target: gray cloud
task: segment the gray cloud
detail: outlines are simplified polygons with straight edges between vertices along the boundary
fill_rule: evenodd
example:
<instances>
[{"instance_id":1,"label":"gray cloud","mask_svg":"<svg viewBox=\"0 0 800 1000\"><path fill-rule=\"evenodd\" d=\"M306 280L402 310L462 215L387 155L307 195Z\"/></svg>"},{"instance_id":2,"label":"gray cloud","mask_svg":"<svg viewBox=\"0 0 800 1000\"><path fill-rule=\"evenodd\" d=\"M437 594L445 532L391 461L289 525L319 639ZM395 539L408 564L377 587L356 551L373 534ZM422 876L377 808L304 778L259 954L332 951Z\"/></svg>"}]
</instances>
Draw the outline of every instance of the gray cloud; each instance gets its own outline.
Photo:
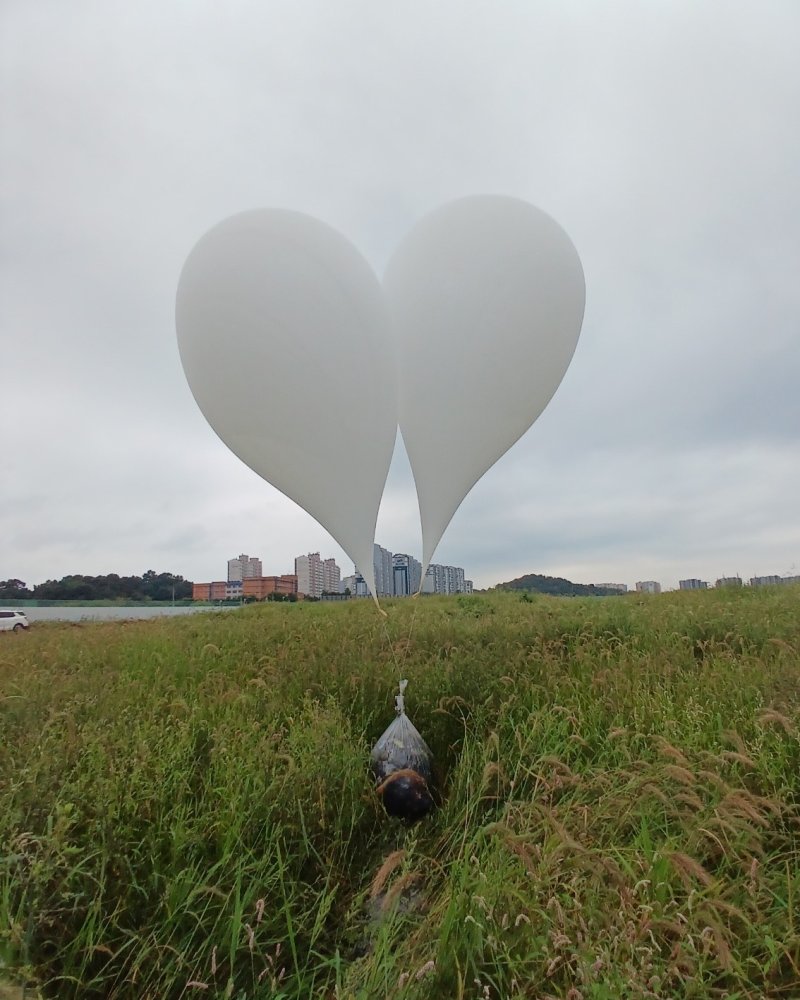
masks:
<instances>
[{"instance_id":1,"label":"gray cloud","mask_svg":"<svg viewBox=\"0 0 800 1000\"><path fill-rule=\"evenodd\" d=\"M482 191L510 193L538 204L562 222L580 251L587 279L587 319L573 365L543 418L467 497L436 557L457 563L483 585L533 570L599 580L786 571L800 560L797 513L800 353L798 349L800 206L800 77L796 57L800 11L792 0L762 6L734 3L498 5L408 2L397 8L363 2L164 5L10 0L3 7L0 128L0 318L4 348L16 359L2 377L3 423L23 444L6 463L0 485L0 578L169 568L199 580L220 575L226 558L242 549L261 554L269 571L286 571L294 554L318 548L344 557L322 529L228 454L198 413L182 375L174 337L173 294L185 255L205 230L231 212L266 204L297 208L329 221L358 245L380 273L397 241L424 212L451 198ZM419 547L415 500L402 457L393 468L379 525L379 540L397 550Z\"/></svg>"}]
</instances>

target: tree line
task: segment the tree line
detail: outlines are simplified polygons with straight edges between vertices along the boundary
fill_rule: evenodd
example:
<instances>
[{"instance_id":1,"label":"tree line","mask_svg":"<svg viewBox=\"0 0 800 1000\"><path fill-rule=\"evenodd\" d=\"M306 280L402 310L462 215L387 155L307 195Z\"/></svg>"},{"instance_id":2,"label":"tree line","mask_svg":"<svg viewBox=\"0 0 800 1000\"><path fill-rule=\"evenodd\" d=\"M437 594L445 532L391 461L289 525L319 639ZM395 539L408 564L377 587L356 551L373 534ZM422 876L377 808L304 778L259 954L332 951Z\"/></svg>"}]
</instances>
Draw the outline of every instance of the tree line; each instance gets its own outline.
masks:
<instances>
[{"instance_id":1,"label":"tree line","mask_svg":"<svg viewBox=\"0 0 800 1000\"><path fill-rule=\"evenodd\" d=\"M29 589L24 581L13 579L0 581L0 600L20 600L29 599L52 600L78 600L83 601L106 600L162 601L191 599L193 583L176 574L148 570L141 576L122 576L115 574L92 576L74 574L65 576L59 580L48 580Z\"/></svg>"}]
</instances>

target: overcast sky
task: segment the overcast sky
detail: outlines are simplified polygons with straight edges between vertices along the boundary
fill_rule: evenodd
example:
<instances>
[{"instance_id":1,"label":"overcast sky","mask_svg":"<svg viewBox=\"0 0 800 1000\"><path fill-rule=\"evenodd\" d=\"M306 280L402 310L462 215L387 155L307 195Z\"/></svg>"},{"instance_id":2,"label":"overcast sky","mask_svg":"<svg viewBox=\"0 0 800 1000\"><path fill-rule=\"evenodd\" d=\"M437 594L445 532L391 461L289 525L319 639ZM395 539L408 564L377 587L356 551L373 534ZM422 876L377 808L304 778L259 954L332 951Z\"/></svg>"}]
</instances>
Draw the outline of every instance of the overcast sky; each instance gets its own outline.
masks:
<instances>
[{"instance_id":1,"label":"overcast sky","mask_svg":"<svg viewBox=\"0 0 800 1000\"><path fill-rule=\"evenodd\" d=\"M184 259L203 232L233 212L266 205L295 209L329 222L358 246L380 275L395 246L416 220L445 201L473 193L504 193L528 200L554 216L569 233L582 259L588 295L583 330L572 365L546 413L469 494L439 545L435 561L459 565L481 587L534 571L589 582L660 580L666 588L684 577L800 573L800 4L796 1L515 2L330 0L153 2L5 0L0 11L0 192L0 392L3 434L0 479L0 579L19 577L30 585L70 573L172 571L194 580L223 579L228 559L242 552L262 557L265 574L292 572L295 555L318 550L352 569L344 553L310 517L245 467L214 435L193 400L179 362L174 325L175 289ZM406 458L393 462L376 539L391 550L420 554L418 514Z\"/></svg>"}]
</instances>

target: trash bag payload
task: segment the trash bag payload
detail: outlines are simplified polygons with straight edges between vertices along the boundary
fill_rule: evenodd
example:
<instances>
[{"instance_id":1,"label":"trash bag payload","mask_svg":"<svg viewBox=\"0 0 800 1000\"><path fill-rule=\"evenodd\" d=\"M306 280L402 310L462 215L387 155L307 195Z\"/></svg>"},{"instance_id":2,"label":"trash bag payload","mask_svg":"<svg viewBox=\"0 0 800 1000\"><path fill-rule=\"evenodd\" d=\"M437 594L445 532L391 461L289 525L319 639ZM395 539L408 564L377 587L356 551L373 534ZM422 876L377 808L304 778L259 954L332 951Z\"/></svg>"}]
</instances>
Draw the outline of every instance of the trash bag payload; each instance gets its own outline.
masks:
<instances>
[{"instance_id":1,"label":"trash bag payload","mask_svg":"<svg viewBox=\"0 0 800 1000\"><path fill-rule=\"evenodd\" d=\"M414 822L424 817L434 805L429 786L432 775L432 754L424 739L405 713L404 702L404 692L408 682L404 679L400 683L400 693L395 699L397 716L377 741L371 752L371 766L377 785L376 791L389 815L410 822Z\"/></svg>"}]
</instances>

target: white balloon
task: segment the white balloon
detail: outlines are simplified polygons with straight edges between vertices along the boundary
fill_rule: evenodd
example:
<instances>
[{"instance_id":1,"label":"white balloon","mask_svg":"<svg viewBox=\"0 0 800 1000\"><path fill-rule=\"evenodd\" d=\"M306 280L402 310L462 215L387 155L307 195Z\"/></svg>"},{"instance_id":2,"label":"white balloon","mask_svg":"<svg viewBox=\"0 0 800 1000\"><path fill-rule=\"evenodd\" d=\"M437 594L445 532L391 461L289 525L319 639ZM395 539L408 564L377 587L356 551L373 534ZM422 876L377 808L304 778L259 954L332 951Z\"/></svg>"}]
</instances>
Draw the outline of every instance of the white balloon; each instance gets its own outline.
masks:
<instances>
[{"instance_id":1,"label":"white balloon","mask_svg":"<svg viewBox=\"0 0 800 1000\"><path fill-rule=\"evenodd\" d=\"M585 282L579 257L569 238L553 219L528 203L505 196L476 196L453 201L423 218L404 239L390 260L383 283L393 321L398 360L399 422L417 488L423 536L423 576L446 527L471 487L527 430L547 405L567 370L579 336L585 304Z\"/></svg>"},{"instance_id":2,"label":"white balloon","mask_svg":"<svg viewBox=\"0 0 800 1000\"><path fill-rule=\"evenodd\" d=\"M374 593L373 542L378 511L396 437L397 420L395 376L383 294L374 272L355 248L334 229L301 213L264 208L235 215L211 229L192 250L182 270L177 293L176 322L181 360L195 400L213 429L240 459L318 520L350 556Z\"/></svg>"}]
</instances>

